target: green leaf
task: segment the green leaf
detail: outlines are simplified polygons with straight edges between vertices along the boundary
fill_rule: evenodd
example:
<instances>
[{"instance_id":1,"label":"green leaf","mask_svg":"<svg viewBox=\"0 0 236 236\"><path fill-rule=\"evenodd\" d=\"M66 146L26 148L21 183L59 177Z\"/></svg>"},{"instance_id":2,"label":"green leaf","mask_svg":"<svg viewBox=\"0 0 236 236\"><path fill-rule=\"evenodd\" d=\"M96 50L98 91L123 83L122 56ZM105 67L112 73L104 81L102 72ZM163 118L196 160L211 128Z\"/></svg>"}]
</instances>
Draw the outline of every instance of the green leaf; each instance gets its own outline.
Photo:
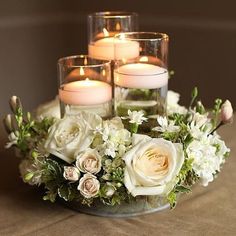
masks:
<instances>
[{"instance_id":1,"label":"green leaf","mask_svg":"<svg viewBox=\"0 0 236 236\"><path fill-rule=\"evenodd\" d=\"M177 185L175 188L175 190L176 192L187 193L191 192L191 189L185 186L181 185Z\"/></svg>"},{"instance_id":2,"label":"green leaf","mask_svg":"<svg viewBox=\"0 0 236 236\"><path fill-rule=\"evenodd\" d=\"M69 198L70 192L70 191L67 185L63 184L65 185L63 185L59 188L58 189L58 195L66 201L69 201L70 197Z\"/></svg>"},{"instance_id":3,"label":"green leaf","mask_svg":"<svg viewBox=\"0 0 236 236\"><path fill-rule=\"evenodd\" d=\"M61 185L58 189L58 195L66 201L71 201L79 197L79 191L77 189L77 185L73 185L66 183L68 184L65 184Z\"/></svg>"}]
</instances>

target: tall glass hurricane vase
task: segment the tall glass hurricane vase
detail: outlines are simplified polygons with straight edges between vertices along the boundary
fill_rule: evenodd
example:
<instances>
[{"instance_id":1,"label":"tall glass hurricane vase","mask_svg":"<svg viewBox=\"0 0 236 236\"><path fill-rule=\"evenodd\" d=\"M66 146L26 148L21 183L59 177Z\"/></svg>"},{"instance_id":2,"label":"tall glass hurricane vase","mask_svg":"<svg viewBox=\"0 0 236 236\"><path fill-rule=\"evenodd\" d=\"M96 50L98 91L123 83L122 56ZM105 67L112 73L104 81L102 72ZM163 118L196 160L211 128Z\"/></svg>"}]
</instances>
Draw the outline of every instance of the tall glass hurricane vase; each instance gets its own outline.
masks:
<instances>
[{"instance_id":1,"label":"tall glass hurricane vase","mask_svg":"<svg viewBox=\"0 0 236 236\"><path fill-rule=\"evenodd\" d=\"M97 12L92 14L88 15L88 38L89 40L88 44L88 48L89 56L98 59L115 60L114 49L114 35L123 32L130 32L138 30L138 17L137 13L131 12ZM128 50L127 45L123 45L123 47L127 47L124 49Z\"/></svg>"},{"instance_id":2,"label":"tall glass hurricane vase","mask_svg":"<svg viewBox=\"0 0 236 236\"><path fill-rule=\"evenodd\" d=\"M111 72L110 61L99 60L91 58L86 55L78 55L76 56L72 56L59 59L58 64L59 91L59 95L61 106L61 116L68 115L75 115L79 112L84 110L90 112L95 113L99 115L104 118L112 117L112 95L111 76Z\"/></svg>"},{"instance_id":3,"label":"tall glass hurricane vase","mask_svg":"<svg viewBox=\"0 0 236 236\"><path fill-rule=\"evenodd\" d=\"M152 118L156 118L156 116L165 114L166 110L166 99L168 87L168 43L169 39L167 35L162 33L148 32L133 32L129 33L122 33L115 36L115 56L120 54L119 45L123 42L130 42L138 44L139 51L137 56L129 54L129 56L123 55L121 57L117 57L115 64L114 76L115 90L115 111L116 115L123 116L127 115L128 110L142 110L147 117Z\"/></svg>"}]
</instances>

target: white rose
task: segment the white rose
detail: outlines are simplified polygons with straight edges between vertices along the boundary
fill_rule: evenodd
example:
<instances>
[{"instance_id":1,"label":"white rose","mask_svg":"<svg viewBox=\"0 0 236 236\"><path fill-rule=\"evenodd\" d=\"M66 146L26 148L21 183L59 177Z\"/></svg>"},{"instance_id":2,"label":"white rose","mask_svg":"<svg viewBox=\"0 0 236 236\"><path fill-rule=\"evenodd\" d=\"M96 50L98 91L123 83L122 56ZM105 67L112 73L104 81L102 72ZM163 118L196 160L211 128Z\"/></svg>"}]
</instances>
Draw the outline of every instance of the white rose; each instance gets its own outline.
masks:
<instances>
[{"instance_id":1,"label":"white rose","mask_svg":"<svg viewBox=\"0 0 236 236\"><path fill-rule=\"evenodd\" d=\"M76 164L77 167L81 172L86 173L88 172L92 174L97 174L101 169L101 159L102 159L98 152L94 149L87 149L87 150L79 154L76 158L77 159Z\"/></svg>"},{"instance_id":2,"label":"white rose","mask_svg":"<svg viewBox=\"0 0 236 236\"><path fill-rule=\"evenodd\" d=\"M181 144L174 144L169 141L159 138L151 138L145 135L133 135L133 143L135 146L129 151L125 154L123 158L126 164L125 172L124 177L124 183L129 192L134 196L141 195L167 195L173 188L176 183L176 178L182 166L184 159L183 149Z\"/></svg>"},{"instance_id":3,"label":"white rose","mask_svg":"<svg viewBox=\"0 0 236 236\"><path fill-rule=\"evenodd\" d=\"M76 182L79 178L80 177L80 173L78 169L76 167L70 166L64 166L64 170L63 177L67 180L72 182Z\"/></svg>"},{"instance_id":4,"label":"white rose","mask_svg":"<svg viewBox=\"0 0 236 236\"><path fill-rule=\"evenodd\" d=\"M60 158L68 163L72 163L76 159L75 152L80 152L85 150L89 147L93 140L94 134L93 130L102 122L102 119L98 116L92 113L82 112L75 116L66 116L62 119L57 121L54 125L51 126L48 137L45 143L45 149L50 153Z\"/></svg>"},{"instance_id":5,"label":"white rose","mask_svg":"<svg viewBox=\"0 0 236 236\"><path fill-rule=\"evenodd\" d=\"M60 110L60 105L59 100L57 95L56 98L53 100L46 103L40 105L36 110L36 117L39 119L41 119L45 117L54 117L59 119L61 117Z\"/></svg>"},{"instance_id":6,"label":"white rose","mask_svg":"<svg viewBox=\"0 0 236 236\"><path fill-rule=\"evenodd\" d=\"M87 173L81 178L79 182L78 189L82 195L86 198L88 198L95 197L98 193L100 188L100 184L96 177L96 176L93 175L89 173Z\"/></svg>"}]
</instances>

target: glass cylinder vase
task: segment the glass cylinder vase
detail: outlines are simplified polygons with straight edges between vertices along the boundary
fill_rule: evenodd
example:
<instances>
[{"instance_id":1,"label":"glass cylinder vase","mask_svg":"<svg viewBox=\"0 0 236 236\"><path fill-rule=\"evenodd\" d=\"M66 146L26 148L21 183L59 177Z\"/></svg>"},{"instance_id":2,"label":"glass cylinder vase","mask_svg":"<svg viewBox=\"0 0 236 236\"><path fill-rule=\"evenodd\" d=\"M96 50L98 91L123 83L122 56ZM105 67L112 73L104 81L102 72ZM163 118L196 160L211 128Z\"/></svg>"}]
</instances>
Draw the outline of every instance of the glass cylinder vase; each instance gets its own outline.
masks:
<instances>
[{"instance_id":1,"label":"glass cylinder vase","mask_svg":"<svg viewBox=\"0 0 236 236\"><path fill-rule=\"evenodd\" d=\"M114 12L98 12L88 15L88 53L90 57L98 59L113 60L115 59L114 50L114 35L123 32L130 32L138 30L138 17L137 13L131 12ZM119 49L126 52L126 56L130 45L122 44ZM133 50L137 50L133 46Z\"/></svg>"},{"instance_id":2,"label":"glass cylinder vase","mask_svg":"<svg viewBox=\"0 0 236 236\"><path fill-rule=\"evenodd\" d=\"M59 96L61 108L61 116L68 115L75 115L82 111L92 112L97 114L104 118L108 118L112 116L112 97L111 74L111 70L110 61L107 61L90 58L89 56L85 55L78 55L74 56L71 56L59 59L58 64L59 92Z\"/></svg>"},{"instance_id":3,"label":"glass cylinder vase","mask_svg":"<svg viewBox=\"0 0 236 236\"><path fill-rule=\"evenodd\" d=\"M126 116L129 110L134 111L134 110L138 111L142 110L147 118L156 118L157 115L164 115L166 111L166 101L168 86L168 43L169 39L167 35L162 33L148 32L132 32L130 33L122 33L115 36L115 55L120 54L119 49L119 44L123 41L127 42L128 41L137 43L139 48L139 55L133 58L124 56L121 58L117 58L115 62L114 78L115 88L115 113L119 116Z\"/></svg>"}]
</instances>

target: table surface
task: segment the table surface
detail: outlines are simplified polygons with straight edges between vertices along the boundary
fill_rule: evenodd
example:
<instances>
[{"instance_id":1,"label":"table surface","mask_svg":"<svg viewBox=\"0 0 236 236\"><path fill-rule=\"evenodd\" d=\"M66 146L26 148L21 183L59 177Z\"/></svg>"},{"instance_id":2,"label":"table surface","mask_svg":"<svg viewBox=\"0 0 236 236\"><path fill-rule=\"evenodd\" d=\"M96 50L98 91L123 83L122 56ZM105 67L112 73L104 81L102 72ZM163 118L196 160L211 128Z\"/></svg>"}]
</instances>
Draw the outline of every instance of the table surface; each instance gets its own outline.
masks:
<instances>
[{"instance_id":1,"label":"table surface","mask_svg":"<svg viewBox=\"0 0 236 236\"><path fill-rule=\"evenodd\" d=\"M54 204L43 201L38 190L25 184L20 180L17 166L19 161L14 155L13 150L5 150L2 148L6 140L5 133L1 129L0 169L0 236L8 235L12 236L17 235L51 235L56 236L71 235L81 235L85 236L90 235L174 235L236 235L236 149L236 122L221 129L221 133L227 144L231 149L231 155L217 179L206 188L197 186L192 193L182 197L177 205L176 209L137 217L123 219L99 217L82 214L66 208L58 203Z\"/></svg>"}]
</instances>

